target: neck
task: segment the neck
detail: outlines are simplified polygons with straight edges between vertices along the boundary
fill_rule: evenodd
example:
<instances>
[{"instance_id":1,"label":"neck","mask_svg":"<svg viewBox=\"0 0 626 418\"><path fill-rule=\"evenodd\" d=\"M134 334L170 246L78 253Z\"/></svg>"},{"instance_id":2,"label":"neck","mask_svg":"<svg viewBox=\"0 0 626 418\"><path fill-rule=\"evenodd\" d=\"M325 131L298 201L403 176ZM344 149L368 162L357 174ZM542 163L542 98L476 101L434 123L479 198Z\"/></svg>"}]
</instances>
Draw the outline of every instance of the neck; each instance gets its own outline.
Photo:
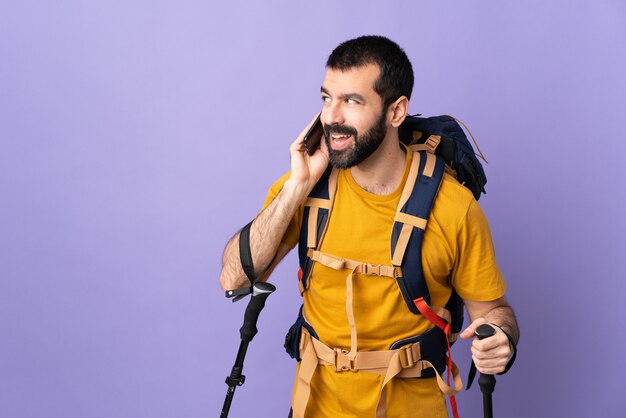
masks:
<instances>
[{"instance_id":1,"label":"neck","mask_svg":"<svg viewBox=\"0 0 626 418\"><path fill-rule=\"evenodd\" d=\"M397 130L389 130L385 138L378 149L369 157L364 161L358 165L350 168L352 176L358 185L368 192L378 195L383 195L392 193L399 185L403 178L405 167L405 151L400 147Z\"/></svg>"}]
</instances>

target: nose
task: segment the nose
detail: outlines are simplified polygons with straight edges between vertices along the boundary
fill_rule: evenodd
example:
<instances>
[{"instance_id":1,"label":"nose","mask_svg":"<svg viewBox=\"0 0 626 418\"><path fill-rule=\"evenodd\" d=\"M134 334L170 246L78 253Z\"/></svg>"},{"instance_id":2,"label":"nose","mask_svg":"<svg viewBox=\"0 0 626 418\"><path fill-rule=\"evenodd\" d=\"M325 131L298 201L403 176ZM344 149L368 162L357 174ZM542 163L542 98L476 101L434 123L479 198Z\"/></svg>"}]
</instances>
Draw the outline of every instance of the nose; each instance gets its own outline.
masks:
<instances>
[{"instance_id":1,"label":"nose","mask_svg":"<svg viewBox=\"0 0 626 418\"><path fill-rule=\"evenodd\" d=\"M332 101L325 104L323 108L321 117L324 124L325 125L344 124L345 120L344 115L342 108L341 103L337 101Z\"/></svg>"}]
</instances>

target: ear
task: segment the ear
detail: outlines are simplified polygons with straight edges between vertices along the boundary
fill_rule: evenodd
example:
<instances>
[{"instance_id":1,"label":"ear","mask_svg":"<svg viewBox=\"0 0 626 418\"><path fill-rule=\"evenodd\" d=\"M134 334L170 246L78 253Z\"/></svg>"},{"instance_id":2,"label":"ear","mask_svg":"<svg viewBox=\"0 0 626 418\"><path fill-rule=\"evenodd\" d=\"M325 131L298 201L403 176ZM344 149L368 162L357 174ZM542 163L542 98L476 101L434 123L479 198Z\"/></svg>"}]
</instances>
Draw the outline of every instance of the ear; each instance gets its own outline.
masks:
<instances>
[{"instance_id":1,"label":"ear","mask_svg":"<svg viewBox=\"0 0 626 418\"><path fill-rule=\"evenodd\" d=\"M402 96L390 104L388 111L388 115L391 119L390 122L392 127L397 128L402 124L407 115L409 102L407 96Z\"/></svg>"}]
</instances>

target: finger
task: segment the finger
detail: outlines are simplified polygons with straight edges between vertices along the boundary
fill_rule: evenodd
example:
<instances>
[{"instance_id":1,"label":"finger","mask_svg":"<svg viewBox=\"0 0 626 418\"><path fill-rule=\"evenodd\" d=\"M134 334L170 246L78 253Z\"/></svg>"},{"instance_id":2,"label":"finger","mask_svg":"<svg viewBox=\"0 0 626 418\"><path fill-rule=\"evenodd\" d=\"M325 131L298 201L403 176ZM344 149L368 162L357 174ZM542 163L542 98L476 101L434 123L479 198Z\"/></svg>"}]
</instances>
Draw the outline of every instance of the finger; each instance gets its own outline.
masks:
<instances>
[{"instance_id":1,"label":"finger","mask_svg":"<svg viewBox=\"0 0 626 418\"><path fill-rule=\"evenodd\" d=\"M475 332L477 327L487 322L484 318L479 318L475 320L464 330L463 330L460 336L463 339L469 339L475 337Z\"/></svg>"},{"instance_id":2,"label":"finger","mask_svg":"<svg viewBox=\"0 0 626 418\"><path fill-rule=\"evenodd\" d=\"M497 334L493 336L480 341L478 338L472 341L472 347L474 347L478 350L487 352L490 351L510 351L509 340L503 335L499 335Z\"/></svg>"},{"instance_id":3,"label":"finger","mask_svg":"<svg viewBox=\"0 0 626 418\"><path fill-rule=\"evenodd\" d=\"M509 348L509 343L508 339L504 333L498 328L494 327L496 331L494 335L490 337L481 340L477 339L472 342L472 345L482 350L490 350L494 349L498 347L505 347Z\"/></svg>"},{"instance_id":4,"label":"finger","mask_svg":"<svg viewBox=\"0 0 626 418\"><path fill-rule=\"evenodd\" d=\"M472 356L475 364L483 368L495 368L507 366L506 365L509 359L500 357L496 358L480 359L476 357Z\"/></svg>"},{"instance_id":5,"label":"finger","mask_svg":"<svg viewBox=\"0 0 626 418\"><path fill-rule=\"evenodd\" d=\"M494 374L502 372L506 367L508 360L500 358L494 359L490 359L482 360L472 357L472 358L477 369L482 373L490 374Z\"/></svg>"},{"instance_id":6,"label":"finger","mask_svg":"<svg viewBox=\"0 0 626 418\"><path fill-rule=\"evenodd\" d=\"M480 367L477 365L476 367L479 372L483 374L495 375L496 374L504 372L505 366L491 367Z\"/></svg>"},{"instance_id":7,"label":"finger","mask_svg":"<svg viewBox=\"0 0 626 418\"><path fill-rule=\"evenodd\" d=\"M503 346L498 346L492 349L486 350L481 349L473 345L470 350L471 350L472 356L478 358L479 360L483 360L495 358L508 358L511 353L509 347Z\"/></svg>"},{"instance_id":8,"label":"finger","mask_svg":"<svg viewBox=\"0 0 626 418\"><path fill-rule=\"evenodd\" d=\"M492 374L498 373L502 372L505 368L508 362L508 357L481 358L481 357L476 355L472 355L472 359L477 369L483 373Z\"/></svg>"}]
</instances>

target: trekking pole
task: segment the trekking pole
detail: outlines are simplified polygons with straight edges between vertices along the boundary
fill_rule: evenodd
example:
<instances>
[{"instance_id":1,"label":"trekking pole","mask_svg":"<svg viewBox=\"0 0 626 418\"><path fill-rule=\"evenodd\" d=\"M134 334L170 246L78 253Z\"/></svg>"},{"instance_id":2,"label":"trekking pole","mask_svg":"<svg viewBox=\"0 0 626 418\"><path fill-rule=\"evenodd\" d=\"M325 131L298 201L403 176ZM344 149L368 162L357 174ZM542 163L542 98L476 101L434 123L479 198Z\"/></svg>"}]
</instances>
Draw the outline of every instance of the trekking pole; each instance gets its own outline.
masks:
<instances>
[{"instance_id":1,"label":"trekking pole","mask_svg":"<svg viewBox=\"0 0 626 418\"><path fill-rule=\"evenodd\" d=\"M483 394L483 404L484 418L493 418L492 394L495 388L496 380L493 375L485 374L481 373L478 381L480 389ZM490 324L483 324L478 327L475 332L476 337L480 340L493 336L495 334L495 330Z\"/></svg>"},{"instance_id":2,"label":"trekking pole","mask_svg":"<svg viewBox=\"0 0 626 418\"><path fill-rule=\"evenodd\" d=\"M228 385L228 389L220 417L227 418L236 387L244 385L245 377L242 373L244 359L249 344L258 331L256 326L259 315L265 304L267 297L277 289L271 283L261 282L255 282L252 288L252 296L245 311L243 324L240 330L241 341L235 363L230 374L226 379L226 384Z\"/></svg>"}]
</instances>

